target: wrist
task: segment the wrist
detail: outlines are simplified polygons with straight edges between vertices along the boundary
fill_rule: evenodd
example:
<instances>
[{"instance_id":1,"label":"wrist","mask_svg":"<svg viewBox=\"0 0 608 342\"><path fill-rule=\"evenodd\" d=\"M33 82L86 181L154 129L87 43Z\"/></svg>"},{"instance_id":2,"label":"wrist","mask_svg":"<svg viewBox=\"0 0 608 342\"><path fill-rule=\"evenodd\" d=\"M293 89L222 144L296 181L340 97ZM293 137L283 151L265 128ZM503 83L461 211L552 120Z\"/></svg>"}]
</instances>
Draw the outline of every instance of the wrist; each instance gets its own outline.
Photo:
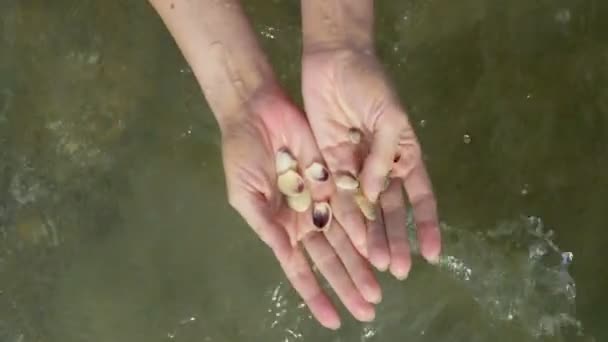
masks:
<instances>
[{"instance_id":1,"label":"wrist","mask_svg":"<svg viewBox=\"0 0 608 342\"><path fill-rule=\"evenodd\" d=\"M320 51L337 50L354 50L369 51L373 50L374 5L373 0L301 0L302 9L303 53L308 54Z\"/></svg>"},{"instance_id":2,"label":"wrist","mask_svg":"<svg viewBox=\"0 0 608 342\"><path fill-rule=\"evenodd\" d=\"M221 125L230 120L238 120L243 108L259 93L265 93L267 88L272 88L276 82L272 68L263 51L241 5L239 0L225 0L220 2L213 0L150 0L171 33L193 73L216 119Z\"/></svg>"},{"instance_id":3,"label":"wrist","mask_svg":"<svg viewBox=\"0 0 608 342\"><path fill-rule=\"evenodd\" d=\"M287 100L287 96L278 82L274 77L269 76L255 88L237 97L224 95L230 93L230 91L219 91L212 94L208 92L204 92L208 104L213 112L222 134L226 133L232 127L255 122L264 126L270 125L271 126L282 120L281 109Z\"/></svg>"},{"instance_id":4,"label":"wrist","mask_svg":"<svg viewBox=\"0 0 608 342\"><path fill-rule=\"evenodd\" d=\"M249 59L240 57L236 58L220 44L209 48L209 53L212 57L199 63L191 63L193 72L209 106L219 123L238 115L241 108L248 106L252 99L259 95L267 92L276 87L277 81L272 69L263 56L255 56L252 52L248 54Z\"/></svg>"}]
</instances>

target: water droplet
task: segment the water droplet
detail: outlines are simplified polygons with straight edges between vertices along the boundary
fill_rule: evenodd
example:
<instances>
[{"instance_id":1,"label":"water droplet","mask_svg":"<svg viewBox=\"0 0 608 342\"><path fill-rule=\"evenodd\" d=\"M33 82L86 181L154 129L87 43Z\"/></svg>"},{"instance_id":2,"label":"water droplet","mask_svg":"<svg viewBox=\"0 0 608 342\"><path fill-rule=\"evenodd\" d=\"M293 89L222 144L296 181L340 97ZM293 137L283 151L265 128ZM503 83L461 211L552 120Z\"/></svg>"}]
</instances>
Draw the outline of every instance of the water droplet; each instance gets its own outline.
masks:
<instances>
[{"instance_id":1,"label":"water droplet","mask_svg":"<svg viewBox=\"0 0 608 342\"><path fill-rule=\"evenodd\" d=\"M422 119L422 121L421 119L419 123L420 127L424 128L425 126L426 128L427 121L424 119Z\"/></svg>"},{"instance_id":2,"label":"water droplet","mask_svg":"<svg viewBox=\"0 0 608 342\"><path fill-rule=\"evenodd\" d=\"M564 252L561 254L562 258L562 264L564 265L568 265L572 263L573 257L574 257L572 252Z\"/></svg>"},{"instance_id":3,"label":"water droplet","mask_svg":"<svg viewBox=\"0 0 608 342\"><path fill-rule=\"evenodd\" d=\"M267 26L269 27L265 27L261 32L261 34L265 37L269 39L275 39L276 37L275 32L276 34L276 29L273 27Z\"/></svg>"},{"instance_id":4,"label":"water droplet","mask_svg":"<svg viewBox=\"0 0 608 342\"><path fill-rule=\"evenodd\" d=\"M522 196L527 196L529 193L529 186L528 184L524 184L521 189L520 192Z\"/></svg>"},{"instance_id":5,"label":"water droplet","mask_svg":"<svg viewBox=\"0 0 608 342\"><path fill-rule=\"evenodd\" d=\"M468 134L464 134L463 138L463 142L466 144L470 144L472 140L471 136Z\"/></svg>"},{"instance_id":6,"label":"water droplet","mask_svg":"<svg viewBox=\"0 0 608 342\"><path fill-rule=\"evenodd\" d=\"M562 9L558 10L555 15L555 20L560 23L565 24L571 21L571 13L569 9L565 8Z\"/></svg>"},{"instance_id":7,"label":"water droplet","mask_svg":"<svg viewBox=\"0 0 608 342\"><path fill-rule=\"evenodd\" d=\"M100 54L98 52L94 52L88 56L87 60L87 64L96 64L98 63L100 58Z\"/></svg>"}]
</instances>

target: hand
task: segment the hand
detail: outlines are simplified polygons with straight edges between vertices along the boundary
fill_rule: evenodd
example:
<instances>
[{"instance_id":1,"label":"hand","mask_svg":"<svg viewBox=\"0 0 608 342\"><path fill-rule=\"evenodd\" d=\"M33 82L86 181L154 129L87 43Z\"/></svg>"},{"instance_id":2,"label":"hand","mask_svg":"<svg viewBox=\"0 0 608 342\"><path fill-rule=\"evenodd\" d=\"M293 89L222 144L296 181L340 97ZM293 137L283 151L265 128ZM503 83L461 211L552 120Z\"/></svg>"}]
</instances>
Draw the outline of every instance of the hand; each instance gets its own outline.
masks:
<instances>
[{"instance_id":1,"label":"hand","mask_svg":"<svg viewBox=\"0 0 608 342\"><path fill-rule=\"evenodd\" d=\"M405 189L414 213L421 253L429 262L437 262L440 252L440 237L435 196L421 157L420 145L407 116L374 54L369 49L343 48L333 48L306 51L303 57L302 89L306 112L318 145L331 173L348 172L359 177L363 193L372 202L379 204L380 211L377 220L367 222L367 229L363 217L353 201L332 201L335 217L341 223L356 246L362 250L367 242L369 261L380 270L390 269L391 273L399 279L407 278L411 263L406 227L406 209L401 187ZM362 133L361 144L355 144L349 140L349 131L352 127ZM391 180L384 192L387 177Z\"/></svg>"},{"instance_id":2,"label":"hand","mask_svg":"<svg viewBox=\"0 0 608 342\"><path fill-rule=\"evenodd\" d=\"M275 167L275 154L286 147L297 160L299 174L314 162L323 162L305 117L281 92L275 90L255 95L241 109L239 115L230 115L231 121L221 123L223 158L230 204L237 210L258 235L273 251L288 279L307 305L316 319L325 327L336 329L340 326L340 320L334 307L317 282L301 247L293 242L300 239L304 248L320 272L325 277L340 299L356 319L369 322L375 316L373 304L380 301L380 288L366 260L358 254L341 226L334 219L326 232L315 232L310 207L306 212L298 213L288 207L284 198L277 188L277 173ZM335 190L330 179L318 183L306 181L314 202L327 200Z\"/></svg>"},{"instance_id":3,"label":"hand","mask_svg":"<svg viewBox=\"0 0 608 342\"><path fill-rule=\"evenodd\" d=\"M380 301L380 289L366 260L358 254L340 225L334 219L326 232L316 232L310 208L301 214L290 210L278 189L275 155L285 147L295 158L300 174L314 162L323 163L322 159L305 118L279 89L273 70L261 48L238 0L202 0L198 1L180 0L149 0L168 28L193 71L222 132L223 154L229 201L263 240L273 251L291 283L304 300L315 317L326 327L338 328L340 321L335 309L318 284L300 246L290 243L300 240L304 248L346 307L357 319L365 321L373 319L375 313L372 304ZM326 201L334 193L333 182L326 176L323 182L307 182L313 201Z\"/></svg>"}]
</instances>

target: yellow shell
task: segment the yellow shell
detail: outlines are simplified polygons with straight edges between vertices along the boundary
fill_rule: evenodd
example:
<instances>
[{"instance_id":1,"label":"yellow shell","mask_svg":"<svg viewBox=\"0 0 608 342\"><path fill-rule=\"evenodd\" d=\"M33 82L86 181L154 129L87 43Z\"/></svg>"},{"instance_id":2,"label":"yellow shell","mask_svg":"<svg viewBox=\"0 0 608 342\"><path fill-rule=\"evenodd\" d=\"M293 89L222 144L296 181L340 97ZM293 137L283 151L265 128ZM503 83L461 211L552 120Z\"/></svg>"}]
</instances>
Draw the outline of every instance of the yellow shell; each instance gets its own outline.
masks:
<instances>
[{"instance_id":1,"label":"yellow shell","mask_svg":"<svg viewBox=\"0 0 608 342\"><path fill-rule=\"evenodd\" d=\"M275 160L275 165L277 174L281 174L286 172L289 170L295 170L297 167L297 162L293 156L285 149L281 149L276 153Z\"/></svg>"},{"instance_id":2,"label":"yellow shell","mask_svg":"<svg viewBox=\"0 0 608 342\"><path fill-rule=\"evenodd\" d=\"M286 196L286 200L289 207L293 210L297 212L304 212L310 207L312 200L310 193L306 190L301 193L297 195L293 196Z\"/></svg>"},{"instance_id":3,"label":"yellow shell","mask_svg":"<svg viewBox=\"0 0 608 342\"><path fill-rule=\"evenodd\" d=\"M357 191L357 192L354 196L355 201L358 206L363 214L369 221L373 221L376 220L376 213L375 206L372 202L368 200L362 192L363 191Z\"/></svg>"},{"instance_id":4,"label":"yellow shell","mask_svg":"<svg viewBox=\"0 0 608 342\"><path fill-rule=\"evenodd\" d=\"M288 170L278 176L277 182L278 188L281 193L287 196L295 196L301 194L305 190L305 186L304 181L300 175L296 171L292 170Z\"/></svg>"},{"instance_id":5,"label":"yellow shell","mask_svg":"<svg viewBox=\"0 0 608 342\"><path fill-rule=\"evenodd\" d=\"M356 178L349 174L345 173L337 176L335 181L337 187L343 190L355 190L359 188L359 182Z\"/></svg>"}]
</instances>

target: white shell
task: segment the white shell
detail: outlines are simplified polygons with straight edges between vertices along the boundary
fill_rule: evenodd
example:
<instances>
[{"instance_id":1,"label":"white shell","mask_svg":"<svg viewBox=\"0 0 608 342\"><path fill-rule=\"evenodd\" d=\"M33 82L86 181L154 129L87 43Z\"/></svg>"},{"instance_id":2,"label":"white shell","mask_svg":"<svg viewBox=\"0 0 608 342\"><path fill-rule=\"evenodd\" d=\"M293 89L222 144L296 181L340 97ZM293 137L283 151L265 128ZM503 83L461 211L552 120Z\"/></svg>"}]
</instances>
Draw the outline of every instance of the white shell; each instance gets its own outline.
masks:
<instances>
[{"instance_id":1,"label":"white shell","mask_svg":"<svg viewBox=\"0 0 608 342\"><path fill-rule=\"evenodd\" d=\"M341 174L337 176L336 177L336 186L341 189L346 190L355 190L359 188L359 181L351 175L349 174Z\"/></svg>"},{"instance_id":2,"label":"white shell","mask_svg":"<svg viewBox=\"0 0 608 342\"><path fill-rule=\"evenodd\" d=\"M293 210L297 212L305 212L310 206L312 202L312 197L308 191L304 191L296 196L287 196L286 199L288 206Z\"/></svg>"},{"instance_id":3,"label":"white shell","mask_svg":"<svg viewBox=\"0 0 608 342\"><path fill-rule=\"evenodd\" d=\"M277 174L282 174L289 170L295 170L297 167L297 162L293 156L285 149L281 149L276 153L275 160L275 165Z\"/></svg>"},{"instance_id":4,"label":"white shell","mask_svg":"<svg viewBox=\"0 0 608 342\"><path fill-rule=\"evenodd\" d=\"M321 164L316 162L312 164L305 170L305 177L313 181L320 182L326 181L329 177L329 173L325 167Z\"/></svg>"},{"instance_id":5,"label":"white shell","mask_svg":"<svg viewBox=\"0 0 608 342\"><path fill-rule=\"evenodd\" d=\"M328 229L331 225L333 215L331 207L327 202L319 202L314 204L312 212L312 218L314 226L320 231L324 231Z\"/></svg>"},{"instance_id":6,"label":"white shell","mask_svg":"<svg viewBox=\"0 0 608 342\"><path fill-rule=\"evenodd\" d=\"M305 186L304 181L300 175L296 171L292 170L288 170L278 176L277 182L278 188L281 193L287 196L293 196L298 195L305 190Z\"/></svg>"},{"instance_id":7,"label":"white shell","mask_svg":"<svg viewBox=\"0 0 608 342\"><path fill-rule=\"evenodd\" d=\"M354 196L354 198L356 203L359 207L364 216L370 221L374 221L376 218L376 213L374 204L366 198L364 194L360 191L358 191Z\"/></svg>"}]
</instances>

